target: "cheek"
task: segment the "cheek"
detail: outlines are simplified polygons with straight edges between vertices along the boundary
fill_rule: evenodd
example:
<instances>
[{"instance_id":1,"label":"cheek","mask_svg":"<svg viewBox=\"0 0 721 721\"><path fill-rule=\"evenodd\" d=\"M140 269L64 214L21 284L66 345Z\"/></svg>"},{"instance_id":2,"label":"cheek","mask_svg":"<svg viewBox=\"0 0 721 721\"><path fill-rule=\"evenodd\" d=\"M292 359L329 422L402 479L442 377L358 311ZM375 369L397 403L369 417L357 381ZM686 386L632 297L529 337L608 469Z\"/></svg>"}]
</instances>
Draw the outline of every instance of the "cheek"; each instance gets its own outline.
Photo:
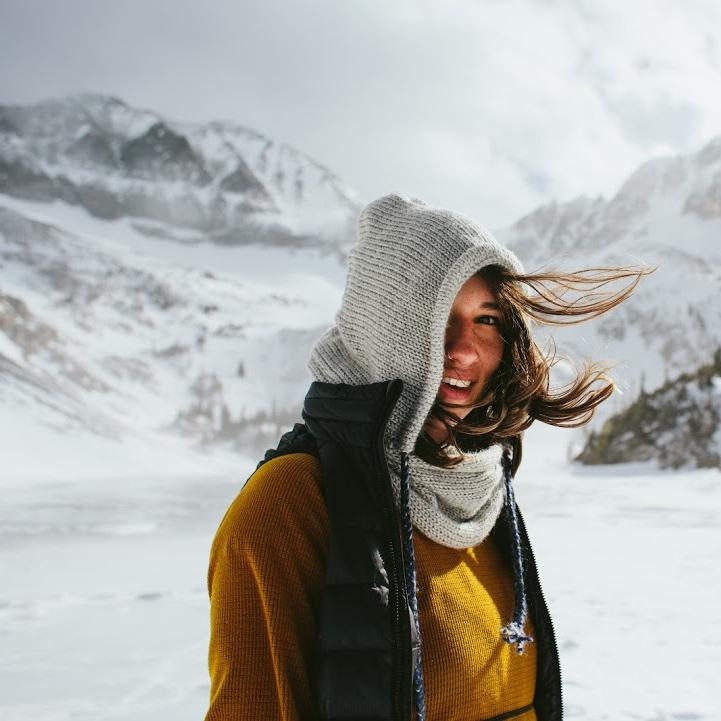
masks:
<instances>
[{"instance_id":1,"label":"cheek","mask_svg":"<svg viewBox=\"0 0 721 721\"><path fill-rule=\"evenodd\" d=\"M483 345L483 349L481 355L484 367L487 373L492 374L499 366L502 360L504 351L504 344L500 335L496 334L491 338L487 338Z\"/></svg>"}]
</instances>

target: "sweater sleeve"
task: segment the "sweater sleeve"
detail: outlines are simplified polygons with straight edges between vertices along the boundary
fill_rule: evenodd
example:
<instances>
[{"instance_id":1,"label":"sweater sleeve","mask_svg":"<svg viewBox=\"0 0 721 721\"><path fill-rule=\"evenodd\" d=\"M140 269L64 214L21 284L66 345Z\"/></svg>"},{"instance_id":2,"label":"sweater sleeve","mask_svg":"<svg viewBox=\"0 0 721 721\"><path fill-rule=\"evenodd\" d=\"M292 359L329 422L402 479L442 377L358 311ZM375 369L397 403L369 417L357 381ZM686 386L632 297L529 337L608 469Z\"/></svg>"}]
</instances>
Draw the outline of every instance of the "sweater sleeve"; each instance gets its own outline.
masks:
<instances>
[{"instance_id":1,"label":"sweater sleeve","mask_svg":"<svg viewBox=\"0 0 721 721\"><path fill-rule=\"evenodd\" d=\"M327 513L320 489L320 467L316 458L307 454L289 454L265 463L254 473L226 512L212 544L208 574L210 602L210 641L209 646L210 702L205 721L315 721L318 717L314 696L313 664L318 610L323 587L328 525Z\"/></svg>"}]
</instances>

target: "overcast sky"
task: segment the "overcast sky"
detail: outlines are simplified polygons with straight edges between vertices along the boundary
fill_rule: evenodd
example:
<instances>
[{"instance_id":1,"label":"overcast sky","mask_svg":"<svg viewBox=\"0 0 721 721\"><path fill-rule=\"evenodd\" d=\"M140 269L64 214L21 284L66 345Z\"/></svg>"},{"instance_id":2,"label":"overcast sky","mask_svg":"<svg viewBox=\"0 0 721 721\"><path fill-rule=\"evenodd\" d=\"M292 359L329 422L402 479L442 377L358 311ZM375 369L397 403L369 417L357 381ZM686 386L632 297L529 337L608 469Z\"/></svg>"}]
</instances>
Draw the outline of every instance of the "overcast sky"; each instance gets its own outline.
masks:
<instances>
[{"instance_id":1,"label":"overcast sky","mask_svg":"<svg viewBox=\"0 0 721 721\"><path fill-rule=\"evenodd\" d=\"M431 202L463 211L494 228L506 225L546 200L612 193L638 164L652 155L692 151L721 133L721 4L714 0L476 0L256 0L122 0L0 0L0 103L24 103L81 91L108 93L179 120L231 119L294 145L330 167L367 200L393 190L413 193Z\"/></svg>"}]
</instances>

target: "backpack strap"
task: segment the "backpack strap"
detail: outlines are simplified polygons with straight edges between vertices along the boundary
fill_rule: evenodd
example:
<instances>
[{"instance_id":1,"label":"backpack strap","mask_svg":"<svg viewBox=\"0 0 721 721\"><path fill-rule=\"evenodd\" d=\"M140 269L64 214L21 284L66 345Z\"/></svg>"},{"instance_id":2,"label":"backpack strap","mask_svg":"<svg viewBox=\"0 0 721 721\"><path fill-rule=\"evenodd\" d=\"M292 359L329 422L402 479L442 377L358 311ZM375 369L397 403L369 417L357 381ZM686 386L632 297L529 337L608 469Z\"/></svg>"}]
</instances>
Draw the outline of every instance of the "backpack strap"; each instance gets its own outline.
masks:
<instances>
[{"instance_id":1,"label":"backpack strap","mask_svg":"<svg viewBox=\"0 0 721 721\"><path fill-rule=\"evenodd\" d=\"M263 459L257 465L256 470L266 462L280 456L292 453L306 453L314 456L318 459L319 455L316 440L312 434L308 431L304 423L296 423L291 430L282 435L276 448L267 450L264 455Z\"/></svg>"}]
</instances>

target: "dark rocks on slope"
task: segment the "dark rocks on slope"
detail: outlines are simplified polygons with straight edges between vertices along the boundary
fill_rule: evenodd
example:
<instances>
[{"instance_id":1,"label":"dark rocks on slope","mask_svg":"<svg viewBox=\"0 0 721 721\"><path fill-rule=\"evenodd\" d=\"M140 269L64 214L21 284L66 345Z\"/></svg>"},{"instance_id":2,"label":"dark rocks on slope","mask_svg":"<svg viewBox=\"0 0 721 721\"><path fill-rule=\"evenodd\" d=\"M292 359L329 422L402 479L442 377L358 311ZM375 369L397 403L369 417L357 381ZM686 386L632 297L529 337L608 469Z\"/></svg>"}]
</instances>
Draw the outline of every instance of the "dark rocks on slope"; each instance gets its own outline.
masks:
<instances>
[{"instance_id":1,"label":"dark rocks on slope","mask_svg":"<svg viewBox=\"0 0 721 721\"><path fill-rule=\"evenodd\" d=\"M120 159L129 176L155 180L186 181L202 187L211 182L212 178L192 149L186 137L174 131L162 122L155 122L145 133L126 142L120 151Z\"/></svg>"},{"instance_id":2,"label":"dark rocks on slope","mask_svg":"<svg viewBox=\"0 0 721 721\"><path fill-rule=\"evenodd\" d=\"M721 468L721 349L717 349L712 362L666 383L652 393L642 391L637 400L626 409L608 419L598 432L592 432L584 448L575 460L591 465L655 460L661 468L710 467Z\"/></svg>"}]
</instances>

